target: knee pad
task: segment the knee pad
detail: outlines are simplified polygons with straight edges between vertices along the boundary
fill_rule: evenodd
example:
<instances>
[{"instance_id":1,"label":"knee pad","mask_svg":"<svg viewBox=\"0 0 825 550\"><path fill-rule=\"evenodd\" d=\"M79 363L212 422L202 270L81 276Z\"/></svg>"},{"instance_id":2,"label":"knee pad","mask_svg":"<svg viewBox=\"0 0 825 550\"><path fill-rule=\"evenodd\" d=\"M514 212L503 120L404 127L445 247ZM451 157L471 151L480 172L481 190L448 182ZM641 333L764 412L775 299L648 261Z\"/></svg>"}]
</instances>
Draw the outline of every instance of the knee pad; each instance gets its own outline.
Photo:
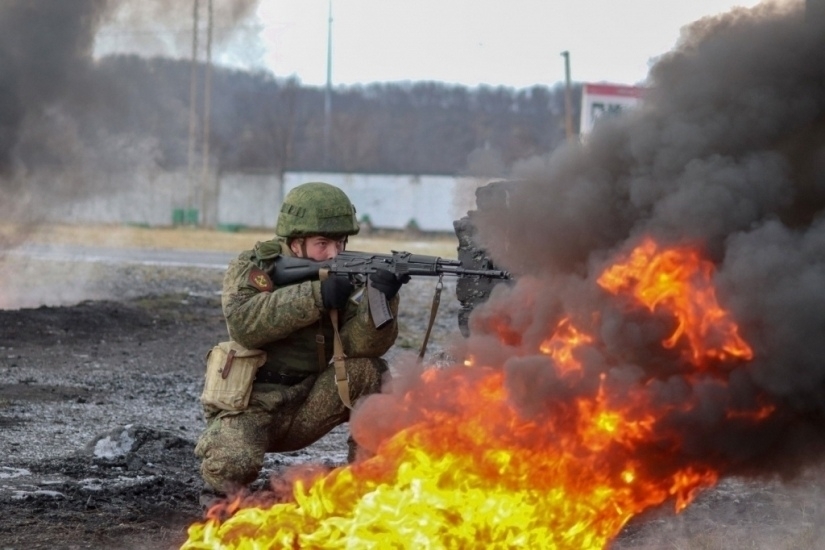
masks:
<instances>
[{"instance_id":1,"label":"knee pad","mask_svg":"<svg viewBox=\"0 0 825 550\"><path fill-rule=\"evenodd\" d=\"M265 448L259 438L250 436L250 427L241 414L217 419L211 423L201 437L195 449L195 453L201 460L200 470L203 480L218 492L230 493L254 481L262 468Z\"/></svg>"}]
</instances>

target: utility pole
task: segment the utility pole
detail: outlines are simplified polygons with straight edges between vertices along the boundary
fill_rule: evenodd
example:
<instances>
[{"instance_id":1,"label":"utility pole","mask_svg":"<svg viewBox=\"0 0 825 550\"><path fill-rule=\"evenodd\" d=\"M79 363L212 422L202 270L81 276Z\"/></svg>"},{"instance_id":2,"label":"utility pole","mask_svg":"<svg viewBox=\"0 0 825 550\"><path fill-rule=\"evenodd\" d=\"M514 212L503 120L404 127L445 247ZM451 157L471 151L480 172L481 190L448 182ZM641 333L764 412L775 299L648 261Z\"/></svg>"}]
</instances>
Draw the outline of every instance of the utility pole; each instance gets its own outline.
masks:
<instances>
[{"instance_id":1,"label":"utility pole","mask_svg":"<svg viewBox=\"0 0 825 550\"><path fill-rule=\"evenodd\" d=\"M332 15L332 0L328 0L328 41L327 56L326 81L324 111L324 167L329 170L330 166L331 132L331 106L332 80L331 76L332 70L332 24L333 20Z\"/></svg>"},{"instance_id":2,"label":"utility pole","mask_svg":"<svg viewBox=\"0 0 825 550\"><path fill-rule=\"evenodd\" d=\"M194 174L194 170L196 147L197 119L197 64L198 42L199 20L199 0L193 0L192 54L191 60L190 81L189 129L188 144L188 154L187 158L188 162L186 202L184 206L184 219L179 221L184 222L192 206L193 200Z\"/></svg>"},{"instance_id":3,"label":"utility pole","mask_svg":"<svg viewBox=\"0 0 825 550\"><path fill-rule=\"evenodd\" d=\"M207 27L206 50L206 59L204 89L203 139L203 162L201 184L201 222L205 217L205 212L207 191L209 188L208 181L210 170L210 141L212 74L212 47L213 25L213 0L207 0Z\"/></svg>"},{"instance_id":4,"label":"utility pole","mask_svg":"<svg viewBox=\"0 0 825 550\"><path fill-rule=\"evenodd\" d=\"M565 58L565 129L566 139L571 140L574 136L573 128L572 111L571 84L570 65L570 56L569 51L564 51L560 53Z\"/></svg>"}]
</instances>

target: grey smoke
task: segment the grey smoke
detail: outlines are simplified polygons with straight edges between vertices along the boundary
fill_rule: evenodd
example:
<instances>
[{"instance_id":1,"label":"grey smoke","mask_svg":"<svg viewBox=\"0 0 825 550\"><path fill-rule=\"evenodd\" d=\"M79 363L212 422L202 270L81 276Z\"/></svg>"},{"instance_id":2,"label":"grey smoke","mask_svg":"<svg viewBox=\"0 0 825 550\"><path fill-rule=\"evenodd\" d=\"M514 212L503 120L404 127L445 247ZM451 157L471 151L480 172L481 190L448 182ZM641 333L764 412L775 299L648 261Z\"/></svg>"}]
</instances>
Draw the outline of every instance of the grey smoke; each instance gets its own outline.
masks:
<instances>
[{"instance_id":1,"label":"grey smoke","mask_svg":"<svg viewBox=\"0 0 825 550\"><path fill-rule=\"evenodd\" d=\"M533 415L555 410L561 392L591 391L582 385L559 389L557 380L542 381L541 357L525 358L552 331L559 312L567 312L585 329L598 334L598 342L582 351L592 372L607 374L607 382L618 397L630 387L644 388L660 404L688 399L696 405L688 412L667 414L656 424L663 446L677 433L685 437L680 456L659 455L655 444L648 451L665 467L677 467L684 460L712 462L728 473L790 473L825 451L825 96L825 18L805 17L805 2L766 3L698 21L684 28L677 48L657 60L646 83L649 90L641 107L621 117L602 120L584 144L568 144L548 157L529 160L513 169L512 179L522 181L509 192L509 207L484 213L479 223L481 239L499 265L510 268L532 283L499 293L470 319L476 334L465 345L466 351L490 353L494 319L500 319L521 337L517 345L492 353L492 360L502 360L520 407ZM756 355L752 362L727 364L714 375L697 378L684 377L684 364L675 350L664 350L658 343L673 331L672 321L643 309L630 310L598 289L595 280L606 265L635 246L645 234L663 243L697 245L716 265L717 298L733 315ZM726 409L753 410L766 403L776 404L777 412L763 425L725 418Z\"/></svg>"},{"instance_id":2,"label":"grey smoke","mask_svg":"<svg viewBox=\"0 0 825 550\"><path fill-rule=\"evenodd\" d=\"M168 53L191 55L192 1L170 2L163 0L11 0L0 3L0 215L18 222L35 223L48 216L49 205L100 192L107 183L107 171L146 173L157 170L156 137L129 133L128 124L122 134L104 136L94 128L81 127L77 116L93 111L95 98L111 92L112 85L105 72L98 69L93 56L100 29L109 25L138 48L141 40L157 36L175 37L180 47L186 41L190 46ZM218 46L257 5L257 0L214 1L215 33L212 46ZM205 32L207 0L200 0L201 30ZM202 47L206 40L202 33L200 42ZM106 116L120 116L117 111ZM180 111L186 116L186 105Z\"/></svg>"},{"instance_id":3,"label":"grey smoke","mask_svg":"<svg viewBox=\"0 0 825 550\"><path fill-rule=\"evenodd\" d=\"M116 22L118 32L138 46L142 37L173 36L189 45L171 53L191 52L192 2L169 2L161 0L62 0L11 0L0 4L0 172L8 176L16 167L16 148L29 127L34 135L27 151L42 164L54 163L63 164L72 159L70 142L53 143L55 134L64 134L68 140L71 135L70 125L61 120L60 101L70 97L75 110L83 105L75 105L101 84L96 77L92 56L98 31L103 24ZM215 44L229 36L237 23L249 15L257 4L257 0L234 0L230 2L215 2ZM201 21L206 19L206 0L200 0ZM201 46L206 41L202 35Z\"/></svg>"},{"instance_id":4,"label":"grey smoke","mask_svg":"<svg viewBox=\"0 0 825 550\"><path fill-rule=\"evenodd\" d=\"M38 117L49 104L59 98L72 78L86 68L93 43L94 32L110 6L108 0L73 0L62 2L13 0L0 4L0 170L8 173L12 166L12 155L27 117Z\"/></svg>"}]
</instances>

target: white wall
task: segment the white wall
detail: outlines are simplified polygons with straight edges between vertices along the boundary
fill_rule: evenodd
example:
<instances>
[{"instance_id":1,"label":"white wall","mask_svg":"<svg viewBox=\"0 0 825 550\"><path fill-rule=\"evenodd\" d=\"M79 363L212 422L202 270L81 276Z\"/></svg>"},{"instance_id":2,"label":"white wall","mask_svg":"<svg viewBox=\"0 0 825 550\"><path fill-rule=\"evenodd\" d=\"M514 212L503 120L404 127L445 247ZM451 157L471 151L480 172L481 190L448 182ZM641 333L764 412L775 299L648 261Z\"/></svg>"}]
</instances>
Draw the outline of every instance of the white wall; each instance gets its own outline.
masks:
<instances>
[{"instance_id":1,"label":"white wall","mask_svg":"<svg viewBox=\"0 0 825 550\"><path fill-rule=\"evenodd\" d=\"M131 223L157 226L172 225L173 209L186 207L188 199L188 180L185 172L125 173L96 175L94 184L81 185L74 181L75 177L71 175L53 175L54 179L64 178L66 182L58 182L54 184L58 189L70 187L78 190L57 203L53 202L47 206L49 220L54 222L71 223L90 223L113 224ZM104 176L106 181L100 181ZM193 207L197 208L197 202Z\"/></svg>"},{"instance_id":2,"label":"white wall","mask_svg":"<svg viewBox=\"0 0 825 550\"><path fill-rule=\"evenodd\" d=\"M453 220L463 217L474 203L474 189L485 181L434 175L427 176L298 172L287 172L282 183L275 174L215 174L204 184L197 182L190 186L185 170L176 172L124 172L106 176L96 176L94 187L50 208L48 216L51 221L67 223L146 224L152 226L167 226L173 224L173 211L189 208L198 210L200 221L208 226L235 225L258 228L274 229L284 194L301 183L312 181L323 181L340 187L355 204L359 220L367 215L375 228L404 229L413 219L423 231L453 231Z\"/></svg>"},{"instance_id":3,"label":"white wall","mask_svg":"<svg viewBox=\"0 0 825 550\"><path fill-rule=\"evenodd\" d=\"M281 204L281 183L275 174L222 174L219 181L217 212L217 223L225 225L244 225L250 227L275 228Z\"/></svg>"},{"instance_id":4,"label":"white wall","mask_svg":"<svg viewBox=\"0 0 825 550\"><path fill-rule=\"evenodd\" d=\"M356 207L358 220L367 215L375 228L404 229L413 218L421 230L428 231L453 231L453 221L465 215L467 210L466 201L461 199L464 187L475 186L473 182L450 176L426 175L422 176L406 175L311 173L288 172L284 178L284 193L303 183L313 181L323 181L341 188L350 198Z\"/></svg>"}]
</instances>

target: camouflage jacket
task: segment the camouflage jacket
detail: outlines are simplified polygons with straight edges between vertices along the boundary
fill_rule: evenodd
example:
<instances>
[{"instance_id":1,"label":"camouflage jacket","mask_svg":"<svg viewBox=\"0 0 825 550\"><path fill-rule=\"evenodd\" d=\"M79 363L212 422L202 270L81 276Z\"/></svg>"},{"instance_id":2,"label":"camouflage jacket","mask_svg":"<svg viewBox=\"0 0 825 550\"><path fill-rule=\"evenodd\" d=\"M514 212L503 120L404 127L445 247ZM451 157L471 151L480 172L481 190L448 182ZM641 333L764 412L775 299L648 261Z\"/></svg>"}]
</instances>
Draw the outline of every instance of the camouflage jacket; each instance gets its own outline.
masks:
<instances>
[{"instance_id":1,"label":"camouflage jacket","mask_svg":"<svg viewBox=\"0 0 825 550\"><path fill-rule=\"evenodd\" d=\"M245 347L264 349L267 353L267 362L264 368L287 374L318 372L321 367L316 336L323 335L325 359L324 368L332 357L333 331L329 314L323 309L319 280L311 281L275 288L271 280L274 259L280 254L293 255L281 239L257 243L253 249L242 253L230 263L223 280L222 307L230 337ZM350 302L340 321L340 332L345 354L349 357L380 357L394 344L398 331L396 320L378 330L370 318L366 292L358 304ZM399 300L397 296L389 303L394 316L397 314Z\"/></svg>"}]
</instances>

